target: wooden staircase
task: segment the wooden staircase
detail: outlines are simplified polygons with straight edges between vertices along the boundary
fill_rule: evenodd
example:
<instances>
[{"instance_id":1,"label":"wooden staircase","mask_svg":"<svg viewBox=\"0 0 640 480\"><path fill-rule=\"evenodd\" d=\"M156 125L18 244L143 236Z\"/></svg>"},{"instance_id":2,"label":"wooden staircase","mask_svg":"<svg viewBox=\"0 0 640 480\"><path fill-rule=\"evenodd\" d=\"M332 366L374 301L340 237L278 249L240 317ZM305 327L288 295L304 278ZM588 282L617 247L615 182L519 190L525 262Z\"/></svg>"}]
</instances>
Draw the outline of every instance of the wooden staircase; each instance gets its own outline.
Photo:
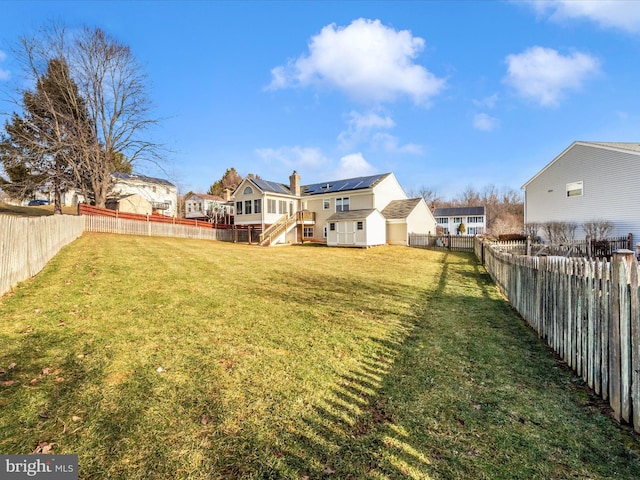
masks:
<instances>
[{"instance_id":1,"label":"wooden staircase","mask_svg":"<svg viewBox=\"0 0 640 480\"><path fill-rule=\"evenodd\" d=\"M272 244L273 240L278 238L281 235L287 232L296 225L297 216L294 214L289 216L285 215L260 234L259 243L260 246L268 246Z\"/></svg>"}]
</instances>

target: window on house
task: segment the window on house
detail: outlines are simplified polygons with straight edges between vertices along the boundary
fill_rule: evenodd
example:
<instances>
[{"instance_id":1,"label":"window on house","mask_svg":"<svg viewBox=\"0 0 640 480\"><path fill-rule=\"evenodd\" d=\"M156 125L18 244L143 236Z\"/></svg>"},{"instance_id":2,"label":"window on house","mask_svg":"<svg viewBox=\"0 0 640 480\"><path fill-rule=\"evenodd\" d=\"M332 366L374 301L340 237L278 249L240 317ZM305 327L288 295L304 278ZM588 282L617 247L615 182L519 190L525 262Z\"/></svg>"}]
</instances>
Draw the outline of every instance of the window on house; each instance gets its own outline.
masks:
<instances>
[{"instance_id":1,"label":"window on house","mask_svg":"<svg viewBox=\"0 0 640 480\"><path fill-rule=\"evenodd\" d=\"M309 238L314 236L314 231L313 227L304 227L303 235L305 238Z\"/></svg>"},{"instance_id":2,"label":"window on house","mask_svg":"<svg viewBox=\"0 0 640 480\"><path fill-rule=\"evenodd\" d=\"M242 215L243 213L242 209L243 205L244 204L240 201L239 201L237 202L236 203L236 215Z\"/></svg>"},{"instance_id":3,"label":"window on house","mask_svg":"<svg viewBox=\"0 0 640 480\"><path fill-rule=\"evenodd\" d=\"M327 238L327 226L325 225L323 229L323 238Z\"/></svg>"},{"instance_id":4,"label":"window on house","mask_svg":"<svg viewBox=\"0 0 640 480\"><path fill-rule=\"evenodd\" d=\"M283 215L287 213L287 202L282 200L280 200L279 203L279 214Z\"/></svg>"},{"instance_id":5,"label":"window on house","mask_svg":"<svg viewBox=\"0 0 640 480\"><path fill-rule=\"evenodd\" d=\"M273 214L277 213L276 208L276 200L274 199L267 199L267 213Z\"/></svg>"},{"instance_id":6,"label":"window on house","mask_svg":"<svg viewBox=\"0 0 640 480\"><path fill-rule=\"evenodd\" d=\"M330 208L330 199L323 199L323 209L325 210L329 210Z\"/></svg>"},{"instance_id":7,"label":"window on house","mask_svg":"<svg viewBox=\"0 0 640 480\"><path fill-rule=\"evenodd\" d=\"M453 222L454 223L462 223L462 217L454 217Z\"/></svg>"},{"instance_id":8,"label":"window on house","mask_svg":"<svg viewBox=\"0 0 640 480\"><path fill-rule=\"evenodd\" d=\"M566 185L566 196L569 197L583 196L583 181L578 181L576 182L567 183Z\"/></svg>"},{"instance_id":9,"label":"window on house","mask_svg":"<svg viewBox=\"0 0 640 480\"><path fill-rule=\"evenodd\" d=\"M358 221L357 224L357 230L363 230L363 221Z\"/></svg>"},{"instance_id":10,"label":"window on house","mask_svg":"<svg viewBox=\"0 0 640 480\"><path fill-rule=\"evenodd\" d=\"M261 199L254 199L254 213L261 213Z\"/></svg>"},{"instance_id":11,"label":"window on house","mask_svg":"<svg viewBox=\"0 0 640 480\"><path fill-rule=\"evenodd\" d=\"M245 209L245 214L247 214L247 215L252 213L252 201L250 200L246 200L245 203L244 207Z\"/></svg>"},{"instance_id":12,"label":"window on house","mask_svg":"<svg viewBox=\"0 0 640 480\"><path fill-rule=\"evenodd\" d=\"M449 223L449 219L445 217L445 218L440 217L438 218L437 219L437 223L440 224L447 224Z\"/></svg>"},{"instance_id":13,"label":"window on house","mask_svg":"<svg viewBox=\"0 0 640 480\"><path fill-rule=\"evenodd\" d=\"M188 213L191 213L191 206L190 205L186 208L188 208Z\"/></svg>"},{"instance_id":14,"label":"window on house","mask_svg":"<svg viewBox=\"0 0 640 480\"><path fill-rule=\"evenodd\" d=\"M473 217L467 217L467 223L482 223L483 221L483 217L479 216L475 216Z\"/></svg>"},{"instance_id":15,"label":"window on house","mask_svg":"<svg viewBox=\"0 0 640 480\"><path fill-rule=\"evenodd\" d=\"M248 195L253 194L253 191L251 187L248 186L243 190L243 194Z\"/></svg>"},{"instance_id":16,"label":"window on house","mask_svg":"<svg viewBox=\"0 0 640 480\"><path fill-rule=\"evenodd\" d=\"M349 211L349 197L346 197L342 198L336 198L335 203L336 201L336 212L345 211Z\"/></svg>"},{"instance_id":17,"label":"window on house","mask_svg":"<svg viewBox=\"0 0 640 480\"><path fill-rule=\"evenodd\" d=\"M336 226L335 223L330 223L330 231L334 231L336 230Z\"/></svg>"}]
</instances>

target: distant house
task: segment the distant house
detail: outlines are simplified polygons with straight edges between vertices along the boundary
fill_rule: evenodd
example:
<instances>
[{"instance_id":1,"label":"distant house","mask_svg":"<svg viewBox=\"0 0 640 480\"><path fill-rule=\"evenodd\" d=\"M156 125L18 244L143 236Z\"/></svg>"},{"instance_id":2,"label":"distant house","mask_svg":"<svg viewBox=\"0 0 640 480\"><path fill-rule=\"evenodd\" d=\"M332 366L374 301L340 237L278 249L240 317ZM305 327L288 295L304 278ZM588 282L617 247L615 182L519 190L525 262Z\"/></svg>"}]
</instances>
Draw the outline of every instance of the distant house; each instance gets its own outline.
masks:
<instances>
[{"instance_id":1,"label":"distant house","mask_svg":"<svg viewBox=\"0 0 640 480\"><path fill-rule=\"evenodd\" d=\"M387 211L388 218L383 212L395 202L408 200L406 194L392 173L345 179L300 186L300 176L294 171L287 184L264 180L250 175L243 180L234 192L235 202L235 225L249 226L261 231L264 244L287 243L298 243L308 241L320 242L332 246L354 246L365 247L390 243L400 243L406 245L409 233L435 232L435 219L421 198L405 204L397 204Z\"/></svg>"},{"instance_id":2,"label":"distant house","mask_svg":"<svg viewBox=\"0 0 640 480\"><path fill-rule=\"evenodd\" d=\"M136 194L150 202L152 206L153 212L168 216L176 216L177 212L177 190L176 186L164 179L157 178L134 174L116 173L111 174L115 182L110 197L118 197L131 194Z\"/></svg>"},{"instance_id":3,"label":"distant house","mask_svg":"<svg viewBox=\"0 0 640 480\"><path fill-rule=\"evenodd\" d=\"M466 235L481 235L486 233L486 212L484 206L476 206L472 207L461 207L439 208L434 209L433 214L438 225L444 234L457 235L463 234ZM464 225L464 232L462 232L461 225Z\"/></svg>"},{"instance_id":4,"label":"distant house","mask_svg":"<svg viewBox=\"0 0 640 480\"><path fill-rule=\"evenodd\" d=\"M222 197L207 194L197 193L193 193L185 199L185 218L192 219L214 221L221 223L229 223L233 215L234 206L232 202Z\"/></svg>"},{"instance_id":5,"label":"distant house","mask_svg":"<svg viewBox=\"0 0 640 480\"><path fill-rule=\"evenodd\" d=\"M538 235L545 237L541 225L547 222L569 222L577 225L575 239L585 238L585 233L582 228L584 222L604 220L611 222L613 229L610 236L626 236L631 232L636 239L640 238L640 195L638 191L638 183L640 176L640 143L594 142L575 141L521 187L525 190L525 224L538 226Z\"/></svg>"},{"instance_id":6,"label":"distant house","mask_svg":"<svg viewBox=\"0 0 640 480\"><path fill-rule=\"evenodd\" d=\"M137 194L131 194L118 197L111 197L106 200L106 208L125 213L129 213L151 215L153 211L151 203Z\"/></svg>"}]
</instances>

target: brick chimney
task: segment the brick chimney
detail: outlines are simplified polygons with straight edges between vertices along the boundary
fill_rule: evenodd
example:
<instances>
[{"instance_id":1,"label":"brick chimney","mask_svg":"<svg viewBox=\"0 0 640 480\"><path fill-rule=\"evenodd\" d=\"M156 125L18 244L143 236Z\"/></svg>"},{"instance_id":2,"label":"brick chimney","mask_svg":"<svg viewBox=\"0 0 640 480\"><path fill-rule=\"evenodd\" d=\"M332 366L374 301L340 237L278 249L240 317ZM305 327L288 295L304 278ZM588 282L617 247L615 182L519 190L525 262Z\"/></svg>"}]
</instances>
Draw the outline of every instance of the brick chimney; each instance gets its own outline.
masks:
<instances>
[{"instance_id":1,"label":"brick chimney","mask_svg":"<svg viewBox=\"0 0 640 480\"><path fill-rule=\"evenodd\" d=\"M298 173L294 170L292 174L289 178L290 182L290 186L291 194L296 196L300 196L300 177Z\"/></svg>"}]
</instances>

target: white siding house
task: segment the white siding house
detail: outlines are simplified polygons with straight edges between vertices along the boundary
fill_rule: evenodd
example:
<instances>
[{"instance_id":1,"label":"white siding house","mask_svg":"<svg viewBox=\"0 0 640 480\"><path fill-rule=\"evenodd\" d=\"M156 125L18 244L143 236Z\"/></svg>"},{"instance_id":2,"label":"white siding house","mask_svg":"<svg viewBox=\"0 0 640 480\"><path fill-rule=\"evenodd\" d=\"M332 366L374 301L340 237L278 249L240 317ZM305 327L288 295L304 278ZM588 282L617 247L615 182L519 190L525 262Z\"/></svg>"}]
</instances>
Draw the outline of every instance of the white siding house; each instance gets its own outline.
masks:
<instances>
[{"instance_id":1,"label":"white siding house","mask_svg":"<svg viewBox=\"0 0 640 480\"><path fill-rule=\"evenodd\" d=\"M169 216L176 216L177 210L177 190L176 186L163 179L134 174L114 173L112 175L115 183L112 192L109 196L116 197L127 195L136 194L150 202L154 212Z\"/></svg>"},{"instance_id":2,"label":"white siding house","mask_svg":"<svg viewBox=\"0 0 640 480\"><path fill-rule=\"evenodd\" d=\"M472 207L435 208L433 213L438 226L442 229L442 233L453 235L481 235L486 233L486 212L484 206L476 206ZM464 233L461 232L461 225L464 225Z\"/></svg>"},{"instance_id":3,"label":"white siding house","mask_svg":"<svg viewBox=\"0 0 640 480\"><path fill-rule=\"evenodd\" d=\"M359 246L363 247L387 243L387 222L401 223L417 233L426 228L435 231L435 220L427 208L423 208L417 198L410 209L405 209L406 218L386 218L382 213L391 202L407 200L407 196L392 173L337 180L307 185L300 185L300 176L294 171L287 184L269 181L250 176L244 179L234 192L235 202L235 224L249 226L263 232L263 237L271 235L267 244L311 241L343 246Z\"/></svg>"},{"instance_id":4,"label":"white siding house","mask_svg":"<svg viewBox=\"0 0 640 480\"><path fill-rule=\"evenodd\" d=\"M640 194L638 188L638 182L640 178L640 143L588 142L576 141L565 150L522 186L525 193L525 224L542 224L546 222L568 222L577 224L575 239L584 238L585 234L582 228L583 222L603 220L611 222L614 228L610 236L625 236L632 232L634 239L640 239ZM537 235L543 235L541 227Z\"/></svg>"}]
</instances>

